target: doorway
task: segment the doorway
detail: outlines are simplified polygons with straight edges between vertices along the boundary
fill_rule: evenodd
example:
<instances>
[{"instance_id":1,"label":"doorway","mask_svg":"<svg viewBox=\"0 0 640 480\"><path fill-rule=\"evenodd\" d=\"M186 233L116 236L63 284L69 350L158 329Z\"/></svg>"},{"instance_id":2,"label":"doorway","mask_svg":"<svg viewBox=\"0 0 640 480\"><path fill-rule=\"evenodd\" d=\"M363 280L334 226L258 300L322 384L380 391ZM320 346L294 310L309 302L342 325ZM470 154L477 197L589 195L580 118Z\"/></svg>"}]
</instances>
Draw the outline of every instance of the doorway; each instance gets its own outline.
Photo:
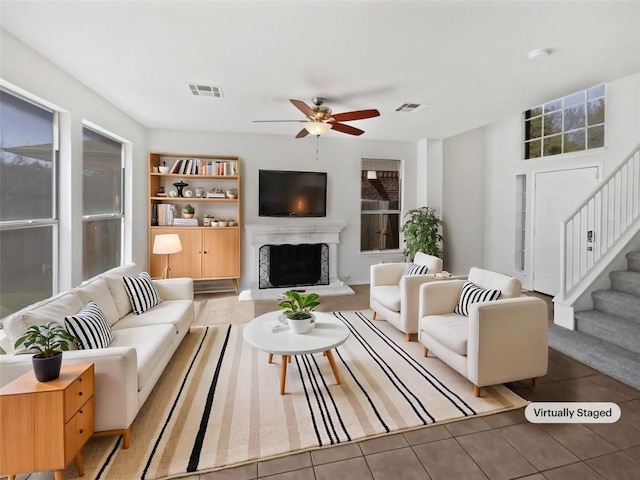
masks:
<instances>
[{"instance_id":1,"label":"doorway","mask_svg":"<svg viewBox=\"0 0 640 480\"><path fill-rule=\"evenodd\" d=\"M536 173L534 177L534 212L533 257L533 290L549 295L554 296L559 292L560 282L560 256L561 222L565 221L568 217L597 185L599 176L599 166Z\"/></svg>"}]
</instances>

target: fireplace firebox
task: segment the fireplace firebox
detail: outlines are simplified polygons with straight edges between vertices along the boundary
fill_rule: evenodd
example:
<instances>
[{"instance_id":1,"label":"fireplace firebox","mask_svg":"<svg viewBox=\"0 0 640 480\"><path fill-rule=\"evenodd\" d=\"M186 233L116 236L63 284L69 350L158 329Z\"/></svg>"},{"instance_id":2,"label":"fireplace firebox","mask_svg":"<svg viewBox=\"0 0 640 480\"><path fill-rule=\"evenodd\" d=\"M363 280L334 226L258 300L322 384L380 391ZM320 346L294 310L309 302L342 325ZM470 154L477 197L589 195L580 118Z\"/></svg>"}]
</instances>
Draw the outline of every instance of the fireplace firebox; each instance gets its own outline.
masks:
<instances>
[{"instance_id":1,"label":"fireplace firebox","mask_svg":"<svg viewBox=\"0 0 640 480\"><path fill-rule=\"evenodd\" d=\"M270 288L306 286L319 285L329 285L329 246L323 242L318 244L292 244L264 245L259 248L259 289Z\"/></svg>"}]
</instances>

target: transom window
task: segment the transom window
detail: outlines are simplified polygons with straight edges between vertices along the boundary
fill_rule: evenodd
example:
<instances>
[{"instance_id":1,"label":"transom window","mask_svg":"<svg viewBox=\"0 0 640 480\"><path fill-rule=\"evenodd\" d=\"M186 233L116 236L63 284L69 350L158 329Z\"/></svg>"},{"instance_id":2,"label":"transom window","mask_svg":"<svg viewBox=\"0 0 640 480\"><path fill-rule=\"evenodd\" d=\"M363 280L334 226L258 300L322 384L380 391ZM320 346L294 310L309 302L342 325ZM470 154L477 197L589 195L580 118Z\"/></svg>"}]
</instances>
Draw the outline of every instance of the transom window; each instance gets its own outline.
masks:
<instances>
[{"instance_id":1,"label":"transom window","mask_svg":"<svg viewBox=\"0 0 640 480\"><path fill-rule=\"evenodd\" d=\"M602 84L538 106L524 112L524 160L531 159L587 150L602 147L605 143L605 85Z\"/></svg>"}]
</instances>

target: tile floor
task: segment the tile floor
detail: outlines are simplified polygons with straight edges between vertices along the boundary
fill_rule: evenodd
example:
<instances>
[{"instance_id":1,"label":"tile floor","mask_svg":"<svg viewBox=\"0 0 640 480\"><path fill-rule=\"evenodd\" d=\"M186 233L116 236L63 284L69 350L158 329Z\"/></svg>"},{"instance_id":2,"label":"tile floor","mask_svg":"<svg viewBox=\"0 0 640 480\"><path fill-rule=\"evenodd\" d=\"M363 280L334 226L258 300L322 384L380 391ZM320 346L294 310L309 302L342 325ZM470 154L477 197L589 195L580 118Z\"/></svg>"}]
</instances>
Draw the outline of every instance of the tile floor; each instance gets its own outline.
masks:
<instances>
[{"instance_id":1,"label":"tile floor","mask_svg":"<svg viewBox=\"0 0 640 480\"><path fill-rule=\"evenodd\" d=\"M479 479L504 480L515 479L538 480L640 480L640 392L592 369L554 350L550 350L548 374L532 389L528 383L517 382L507 385L523 398L533 401L609 401L618 403L622 411L621 419L616 424L556 424L552 425L530 424L525 418L523 409L431 427L284 457L216 472L186 477L190 480L405 480L470 480ZM363 309L368 308L368 286L356 286L356 296L325 298L322 306L325 311ZM255 302L254 315L274 309L270 303ZM51 474L30 475L30 480L52 478ZM554 315L550 304L550 318Z\"/></svg>"}]
</instances>

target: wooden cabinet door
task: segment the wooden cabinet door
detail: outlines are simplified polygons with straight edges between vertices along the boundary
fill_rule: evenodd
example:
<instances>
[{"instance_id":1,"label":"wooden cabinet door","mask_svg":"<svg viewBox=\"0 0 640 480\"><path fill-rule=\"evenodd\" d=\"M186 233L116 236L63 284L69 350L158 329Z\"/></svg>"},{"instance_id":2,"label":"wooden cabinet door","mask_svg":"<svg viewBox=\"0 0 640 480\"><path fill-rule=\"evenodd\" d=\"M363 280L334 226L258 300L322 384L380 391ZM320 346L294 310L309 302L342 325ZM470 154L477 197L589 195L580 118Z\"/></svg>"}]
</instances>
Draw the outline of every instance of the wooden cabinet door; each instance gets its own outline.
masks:
<instances>
[{"instance_id":1,"label":"wooden cabinet door","mask_svg":"<svg viewBox=\"0 0 640 480\"><path fill-rule=\"evenodd\" d=\"M173 228L169 229L153 229L151 237L150 250L152 252L154 239L156 235L171 233L176 233L179 235L182 247L182 252L169 255L169 263L172 277L190 277L196 279L202 277L202 234L200 229L191 229L186 227L182 229ZM154 278L161 277L166 261L166 255L153 255L152 253L150 263L150 275Z\"/></svg>"},{"instance_id":2,"label":"wooden cabinet door","mask_svg":"<svg viewBox=\"0 0 640 480\"><path fill-rule=\"evenodd\" d=\"M220 227L203 231L204 241L203 270L203 278L209 278L218 277L235 278L240 275L240 261L239 228L232 228Z\"/></svg>"}]
</instances>

